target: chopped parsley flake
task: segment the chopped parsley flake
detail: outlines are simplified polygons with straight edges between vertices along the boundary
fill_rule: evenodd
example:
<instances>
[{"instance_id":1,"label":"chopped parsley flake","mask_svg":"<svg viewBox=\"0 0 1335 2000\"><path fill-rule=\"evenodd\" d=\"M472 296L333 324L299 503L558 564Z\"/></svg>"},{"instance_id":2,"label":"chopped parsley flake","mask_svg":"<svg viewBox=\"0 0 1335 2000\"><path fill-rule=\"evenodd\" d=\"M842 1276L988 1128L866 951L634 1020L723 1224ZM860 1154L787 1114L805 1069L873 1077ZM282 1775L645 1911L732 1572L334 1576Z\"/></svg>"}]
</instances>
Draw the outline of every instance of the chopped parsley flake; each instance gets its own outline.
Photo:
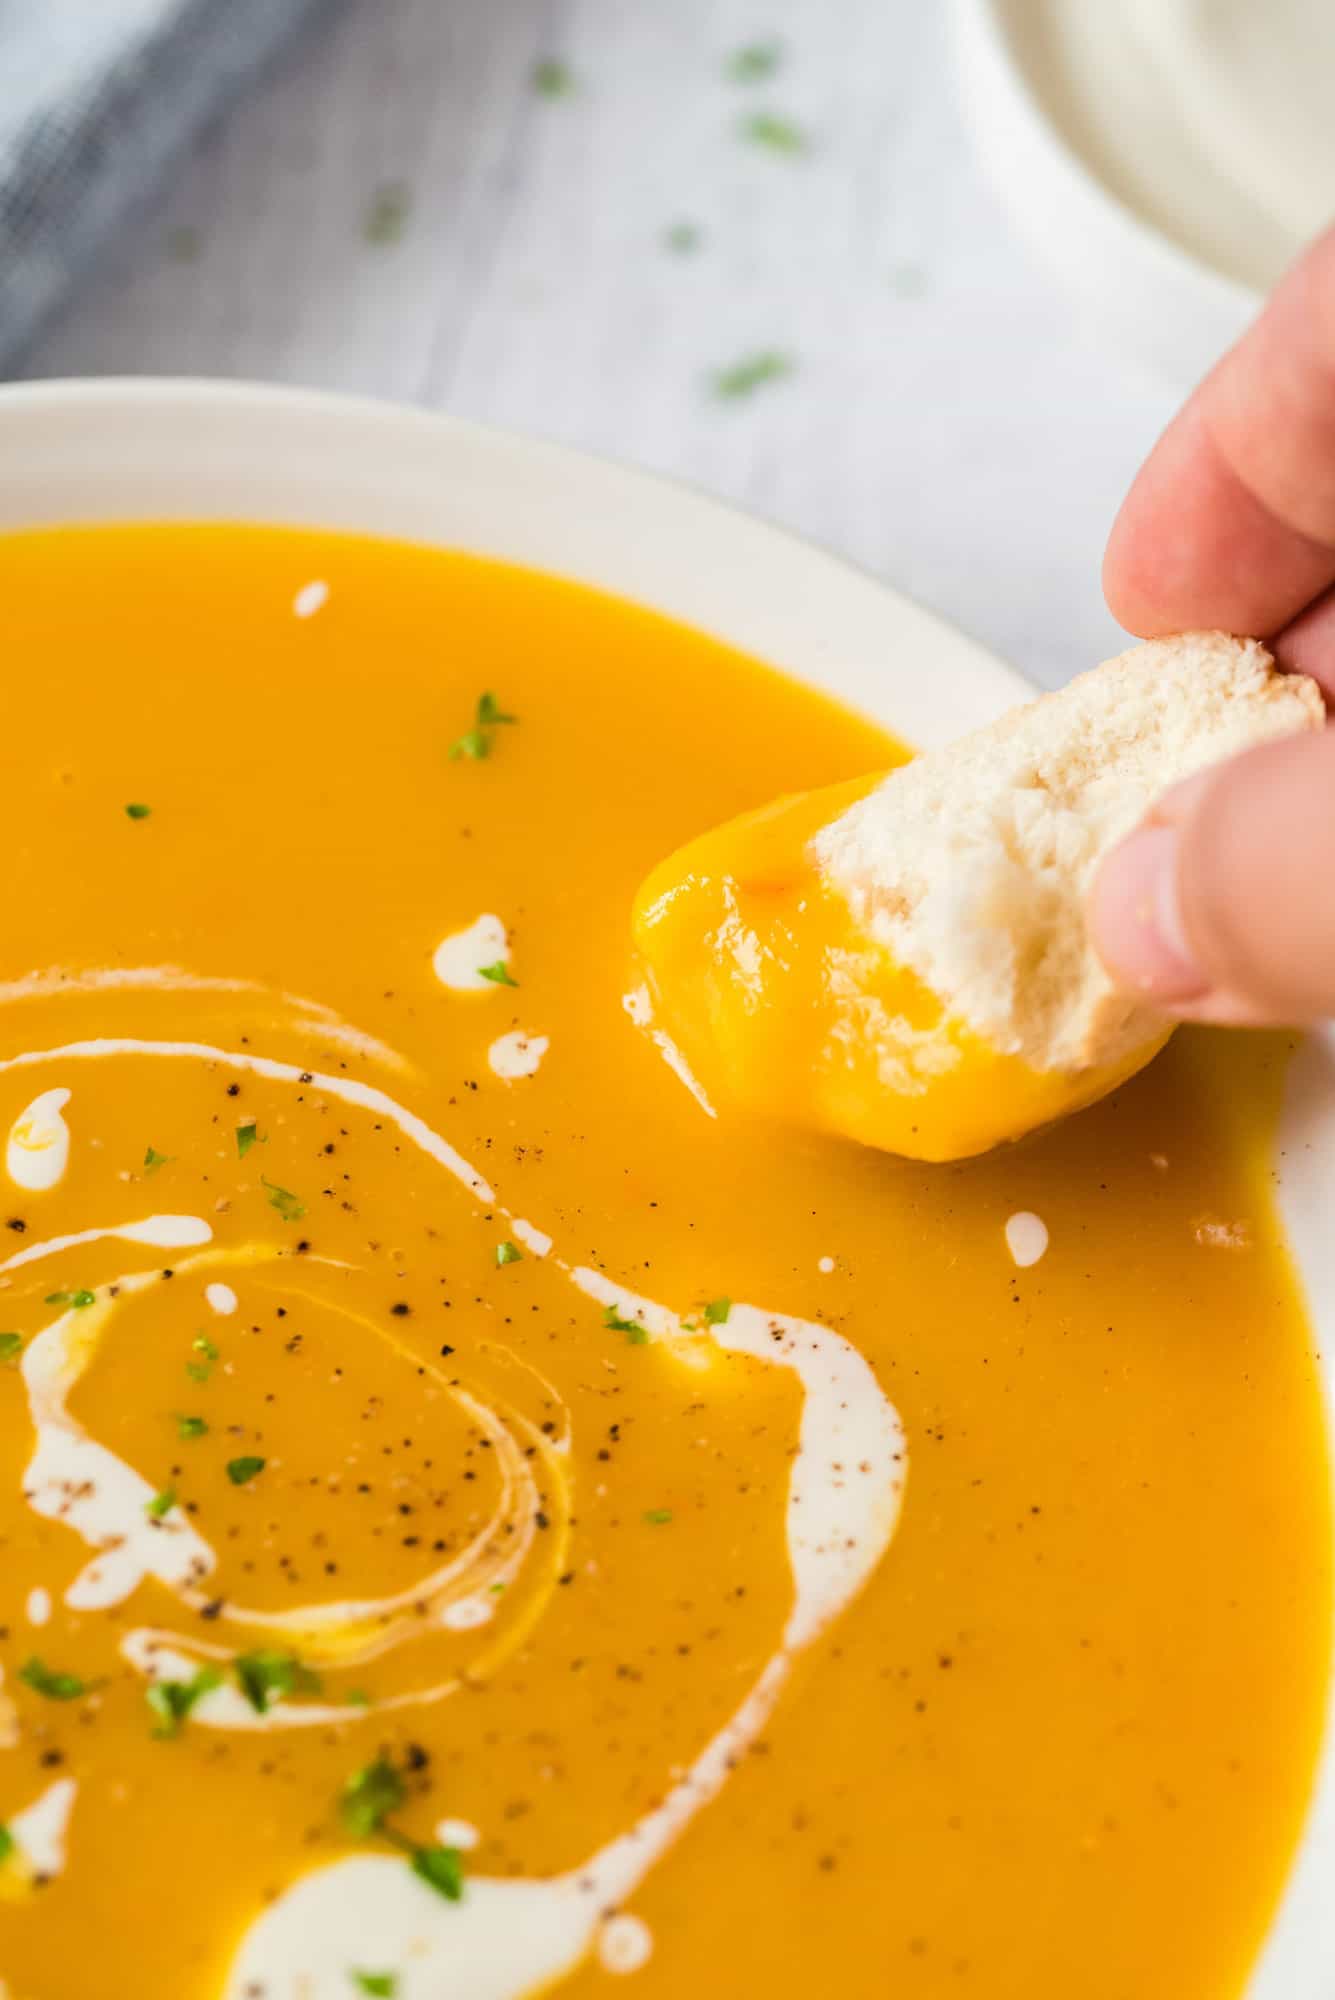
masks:
<instances>
[{"instance_id":1,"label":"chopped parsley flake","mask_svg":"<svg viewBox=\"0 0 1335 2000\"><path fill-rule=\"evenodd\" d=\"M15 1361L23 1346L23 1338L17 1331L0 1332L0 1364Z\"/></svg>"},{"instance_id":2,"label":"chopped parsley flake","mask_svg":"<svg viewBox=\"0 0 1335 2000\"><path fill-rule=\"evenodd\" d=\"M502 1267L515 1262L522 1261L522 1253L513 1242L506 1240L497 1245L495 1251L495 1260L498 1267Z\"/></svg>"},{"instance_id":3,"label":"chopped parsley flake","mask_svg":"<svg viewBox=\"0 0 1335 2000\"><path fill-rule=\"evenodd\" d=\"M174 1488L168 1487L155 1494L145 1505L145 1510L150 1518L159 1520L165 1517L177 1504L177 1496Z\"/></svg>"},{"instance_id":4,"label":"chopped parsley flake","mask_svg":"<svg viewBox=\"0 0 1335 2000\"><path fill-rule=\"evenodd\" d=\"M211 1366L206 1362L196 1362L192 1361L185 1364L185 1371L189 1379L196 1384L202 1384L207 1383L211 1375Z\"/></svg>"},{"instance_id":5,"label":"chopped parsley flake","mask_svg":"<svg viewBox=\"0 0 1335 2000\"><path fill-rule=\"evenodd\" d=\"M725 1296L706 1302L703 1311L704 1321L709 1325L719 1325L727 1323L731 1309L731 1300Z\"/></svg>"},{"instance_id":6,"label":"chopped parsley flake","mask_svg":"<svg viewBox=\"0 0 1335 2000\"><path fill-rule=\"evenodd\" d=\"M405 1795L402 1779L393 1764L382 1755L355 1773L346 1783L340 1796L340 1813L344 1826L354 1836L365 1838L379 1830L386 1816L402 1805Z\"/></svg>"},{"instance_id":7,"label":"chopped parsley flake","mask_svg":"<svg viewBox=\"0 0 1335 2000\"><path fill-rule=\"evenodd\" d=\"M803 154L808 150L809 142L806 133L795 121L773 111L760 111L745 116L739 126L740 135L751 143L791 157Z\"/></svg>"},{"instance_id":8,"label":"chopped parsley flake","mask_svg":"<svg viewBox=\"0 0 1335 2000\"><path fill-rule=\"evenodd\" d=\"M478 698L476 718L479 727L513 724L518 721L518 717L513 714L502 711L494 693L486 691Z\"/></svg>"},{"instance_id":9,"label":"chopped parsley flake","mask_svg":"<svg viewBox=\"0 0 1335 2000\"><path fill-rule=\"evenodd\" d=\"M625 1333L630 1344L645 1344L648 1340L648 1331L641 1322L621 1316L614 1307L608 1307L604 1314L604 1325L609 1329Z\"/></svg>"},{"instance_id":10,"label":"chopped parsley flake","mask_svg":"<svg viewBox=\"0 0 1335 2000\"><path fill-rule=\"evenodd\" d=\"M374 1972L353 1969L349 1973L349 1977L356 1991L364 1995L373 1996L373 2000L394 2000L399 1990L398 1974L391 1972Z\"/></svg>"},{"instance_id":11,"label":"chopped parsley flake","mask_svg":"<svg viewBox=\"0 0 1335 2000\"><path fill-rule=\"evenodd\" d=\"M397 243L405 232L412 209L412 192L405 183L396 181L383 184L373 192L363 220L363 236L367 243L377 247L384 247Z\"/></svg>"},{"instance_id":12,"label":"chopped parsley flake","mask_svg":"<svg viewBox=\"0 0 1335 2000\"><path fill-rule=\"evenodd\" d=\"M665 248L676 255L689 255L699 249L703 240L703 233L699 225L687 220L680 220L667 226L662 233L662 241Z\"/></svg>"},{"instance_id":13,"label":"chopped parsley flake","mask_svg":"<svg viewBox=\"0 0 1335 2000\"><path fill-rule=\"evenodd\" d=\"M0 1863L8 1859L14 1849L15 1843L12 1835L8 1827L0 1822Z\"/></svg>"},{"instance_id":14,"label":"chopped parsley flake","mask_svg":"<svg viewBox=\"0 0 1335 2000\"><path fill-rule=\"evenodd\" d=\"M462 1899L464 1891L462 1855L458 1849L444 1846L423 1846L414 1849L411 1856L411 1866L414 1873L446 1900L456 1903Z\"/></svg>"},{"instance_id":15,"label":"chopped parsley flake","mask_svg":"<svg viewBox=\"0 0 1335 2000\"><path fill-rule=\"evenodd\" d=\"M262 1175L261 1183L265 1190L267 1200L284 1221L294 1222L302 1218L306 1212L305 1205L298 1196L270 1181Z\"/></svg>"},{"instance_id":16,"label":"chopped parsley flake","mask_svg":"<svg viewBox=\"0 0 1335 2000\"><path fill-rule=\"evenodd\" d=\"M150 1144L145 1151L143 1166L146 1173L152 1173L165 1164L169 1163L170 1157L158 1151Z\"/></svg>"},{"instance_id":17,"label":"chopped parsley flake","mask_svg":"<svg viewBox=\"0 0 1335 2000\"><path fill-rule=\"evenodd\" d=\"M45 1296L46 1305L59 1305L81 1310L91 1306L95 1303L95 1292L86 1288L79 1288L72 1291L53 1293Z\"/></svg>"},{"instance_id":18,"label":"chopped parsley flake","mask_svg":"<svg viewBox=\"0 0 1335 2000\"><path fill-rule=\"evenodd\" d=\"M19 1670L18 1678L35 1691L49 1699L63 1702L78 1699L87 1692L87 1683L80 1677L72 1673L51 1669L38 1656L31 1656Z\"/></svg>"},{"instance_id":19,"label":"chopped parsley flake","mask_svg":"<svg viewBox=\"0 0 1335 2000\"><path fill-rule=\"evenodd\" d=\"M497 984L517 988L518 982L510 975L507 964L501 959L491 964L476 968L480 977Z\"/></svg>"},{"instance_id":20,"label":"chopped parsley flake","mask_svg":"<svg viewBox=\"0 0 1335 2000\"><path fill-rule=\"evenodd\" d=\"M178 1436L184 1440L199 1438L207 1434L209 1428L206 1420L199 1416L191 1415L178 1415L177 1420Z\"/></svg>"},{"instance_id":21,"label":"chopped parsley flake","mask_svg":"<svg viewBox=\"0 0 1335 2000\"><path fill-rule=\"evenodd\" d=\"M124 809L126 814L131 820L142 821L151 815L151 807L147 804L139 802L127 803Z\"/></svg>"},{"instance_id":22,"label":"chopped parsley flake","mask_svg":"<svg viewBox=\"0 0 1335 2000\"><path fill-rule=\"evenodd\" d=\"M235 1486L242 1486L251 1482L265 1469L266 1461L263 1457L244 1455L228 1460L225 1469L229 1480Z\"/></svg>"},{"instance_id":23,"label":"chopped parsley flake","mask_svg":"<svg viewBox=\"0 0 1335 2000\"><path fill-rule=\"evenodd\" d=\"M237 1657L234 1667L238 1683L249 1704L258 1713L263 1714L288 1696L297 1693L319 1693L321 1688L320 1678L293 1654L277 1651L261 1650Z\"/></svg>"},{"instance_id":24,"label":"chopped parsley flake","mask_svg":"<svg viewBox=\"0 0 1335 2000\"><path fill-rule=\"evenodd\" d=\"M187 1719L196 1703L207 1693L221 1685L222 1675L214 1666L204 1666L189 1681L171 1680L154 1681L145 1691L147 1703L160 1722L152 1734L161 1739L171 1738L178 1734L181 1723Z\"/></svg>"},{"instance_id":25,"label":"chopped parsley flake","mask_svg":"<svg viewBox=\"0 0 1335 2000\"><path fill-rule=\"evenodd\" d=\"M672 1520L672 1510L665 1508L645 1510L644 1519L647 1524L658 1526L669 1524Z\"/></svg>"},{"instance_id":26,"label":"chopped parsley flake","mask_svg":"<svg viewBox=\"0 0 1335 2000\"><path fill-rule=\"evenodd\" d=\"M763 386L782 379L793 372L793 364L789 357L775 350L766 350L746 357L727 367L716 371L709 380L714 395L723 400L737 400L747 397Z\"/></svg>"},{"instance_id":27,"label":"chopped parsley flake","mask_svg":"<svg viewBox=\"0 0 1335 2000\"><path fill-rule=\"evenodd\" d=\"M235 1134L238 1156L243 1159L255 1143L267 1143L267 1135L259 1134L255 1120L251 1120L237 1125Z\"/></svg>"},{"instance_id":28,"label":"chopped parsley flake","mask_svg":"<svg viewBox=\"0 0 1335 2000\"><path fill-rule=\"evenodd\" d=\"M532 88L540 95L552 98L564 97L572 94L575 87L573 74L564 62L553 58L543 58L535 63L531 72Z\"/></svg>"},{"instance_id":29,"label":"chopped parsley flake","mask_svg":"<svg viewBox=\"0 0 1335 2000\"><path fill-rule=\"evenodd\" d=\"M369 1707L371 1698L368 1692L363 1689L351 1689L345 1694L344 1699L347 1705L358 1707Z\"/></svg>"},{"instance_id":30,"label":"chopped parsley flake","mask_svg":"<svg viewBox=\"0 0 1335 2000\"><path fill-rule=\"evenodd\" d=\"M766 80L779 70L783 56L783 47L778 37L740 46L727 58L724 70L725 77L731 82L745 84Z\"/></svg>"},{"instance_id":31,"label":"chopped parsley flake","mask_svg":"<svg viewBox=\"0 0 1335 2000\"><path fill-rule=\"evenodd\" d=\"M448 753L451 759L466 758L480 760L487 758L492 750L492 731L498 726L516 724L518 717L501 709L494 693L486 691L477 699L474 727L465 732L452 743Z\"/></svg>"},{"instance_id":32,"label":"chopped parsley flake","mask_svg":"<svg viewBox=\"0 0 1335 2000\"><path fill-rule=\"evenodd\" d=\"M199 1335L192 1342L193 1349L211 1361L219 1360L219 1350L213 1342L205 1336Z\"/></svg>"}]
</instances>

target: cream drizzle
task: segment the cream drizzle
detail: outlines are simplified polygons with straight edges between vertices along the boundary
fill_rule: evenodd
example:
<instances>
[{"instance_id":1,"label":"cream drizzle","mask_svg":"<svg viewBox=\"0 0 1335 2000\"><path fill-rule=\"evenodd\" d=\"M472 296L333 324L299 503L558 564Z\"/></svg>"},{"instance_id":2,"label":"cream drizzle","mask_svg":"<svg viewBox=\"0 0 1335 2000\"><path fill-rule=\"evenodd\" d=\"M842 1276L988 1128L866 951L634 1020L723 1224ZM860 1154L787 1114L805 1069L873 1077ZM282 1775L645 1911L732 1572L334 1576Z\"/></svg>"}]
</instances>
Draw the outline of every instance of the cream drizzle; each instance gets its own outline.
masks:
<instances>
[{"instance_id":1,"label":"cream drizzle","mask_svg":"<svg viewBox=\"0 0 1335 2000\"><path fill-rule=\"evenodd\" d=\"M634 1025L641 1029L673 1072L684 1085L704 1112L711 1118L717 1118L716 1109L679 1048L666 1031L656 1025L652 999L647 985L642 984L623 997L623 1008Z\"/></svg>"},{"instance_id":2,"label":"cream drizzle","mask_svg":"<svg viewBox=\"0 0 1335 2000\"><path fill-rule=\"evenodd\" d=\"M69 1089L54 1088L40 1094L15 1119L9 1132L6 1149L6 1172L16 1186L31 1192L45 1192L59 1184L67 1169L70 1145L70 1132L62 1113L71 1096Z\"/></svg>"},{"instance_id":3,"label":"cream drizzle","mask_svg":"<svg viewBox=\"0 0 1335 2000\"><path fill-rule=\"evenodd\" d=\"M433 955L433 971L442 984L456 991L496 992L500 983L484 977L481 968L497 964L508 966L510 954L507 930L501 919L493 914L483 914L470 926L443 939Z\"/></svg>"},{"instance_id":4,"label":"cream drizzle","mask_svg":"<svg viewBox=\"0 0 1335 2000\"><path fill-rule=\"evenodd\" d=\"M8 1820L8 1830L34 1875L42 1880L52 1879L63 1871L66 1861L68 1827L78 1790L76 1779L64 1778L54 1782L29 1806Z\"/></svg>"},{"instance_id":5,"label":"cream drizzle","mask_svg":"<svg viewBox=\"0 0 1335 2000\"><path fill-rule=\"evenodd\" d=\"M550 1045L549 1037L527 1035L520 1031L512 1031L496 1039L488 1048L488 1063L494 1073L508 1083L532 1076L536 1073Z\"/></svg>"},{"instance_id":6,"label":"cream drizzle","mask_svg":"<svg viewBox=\"0 0 1335 2000\"><path fill-rule=\"evenodd\" d=\"M846 1608L873 1572L895 1531L906 1472L905 1445L897 1416L863 1357L830 1328L736 1304L723 1325L704 1326L586 1266L569 1266L557 1256L552 1262L581 1293L638 1321L671 1366L713 1348L792 1370L804 1390L797 1451L791 1461L786 1526L794 1596L779 1645L740 1704L650 1813L579 1866L548 1881L471 1876L462 1905L446 1906L394 1856L361 1852L305 1875L260 1915L243 1940L225 1989L236 2000L259 1984L277 2000L343 2000L350 1963L400 1965L403 2000L425 2000L443 1990L466 1992L471 2000L513 2000L560 1977L593 1949L644 1877L718 1791L768 1720L801 1652ZM38 1428L38 1453L57 1447L66 1458L29 1482L39 1512L61 1481L60 1514L81 1533L93 1526L78 1511L84 1482L123 1481L116 1512L128 1524L131 1497L137 1518L135 1547L104 1552L66 1596L86 1608L114 1601L115 1565L160 1576L189 1601L199 1596L158 1551L194 1541L193 1560L212 1564L212 1552L174 1512L142 1548L148 1483L78 1430L63 1402L113 1303L105 1290L88 1309L68 1311L32 1341L22 1362ZM321 1091L378 1114L482 1202L496 1201L485 1180L430 1126L375 1087L204 1044L109 1037L3 1059L0 1071L123 1054L191 1058ZM146 1674L176 1678L196 1664L169 1635L139 1630L123 1640L123 1653ZM232 1728L301 1718L306 1704L285 1704L241 1722L238 1691L225 1685L200 1700L194 1718ZM294 1614L238 1614L254 1622L305 1630L384 1611L378 1603L311 1607ZM18 1253L9 1265L107 1235L158 1242L163 1217L94 1231ZM121 1295L156 1279L151 1271L118 1281ZM457 1615L468 1597L454 1597L437 1615ZM494 1426L494 1414L475 1404L474 1420ZM496 1206L518 1238L520 1221ZM420 1602L421 1585L404 1596Z\"/></svg>"}]
</instances>

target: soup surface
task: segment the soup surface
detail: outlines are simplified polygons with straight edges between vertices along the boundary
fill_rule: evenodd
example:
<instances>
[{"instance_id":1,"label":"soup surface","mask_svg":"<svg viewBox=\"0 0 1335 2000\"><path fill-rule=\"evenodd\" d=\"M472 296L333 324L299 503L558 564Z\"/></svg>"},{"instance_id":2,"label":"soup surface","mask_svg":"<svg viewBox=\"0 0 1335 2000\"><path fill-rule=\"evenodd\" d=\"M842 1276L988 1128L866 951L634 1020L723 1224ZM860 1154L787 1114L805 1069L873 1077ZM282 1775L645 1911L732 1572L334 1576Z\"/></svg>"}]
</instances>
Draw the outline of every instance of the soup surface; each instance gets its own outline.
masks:
<instances>
[{"instance_id":1,"label":"soup surface","mask_svg":"<svg viewBox=\"0 0 1335 2000\"><path fill-rule=\"evenodd\" d=\"M897 754L874 728L701 637L596 594L485 562L331 536L254 529L131 527L32 534L0 541L6 889L0 947L0 1663L0 1971L12 2000L312 2000L361 1992L430 2000L627 1991L1070 2000L1220 2000L1241 1990L1298 1833L1319 1730L1329 1586L1323 1442L1310 1341L1271 1210L1268 1147L1286 1052L1271 1040L1180 1041L1107 1104L1011 1153L935 1168L707 1114L668 1067L626 983L628 905L649 866L697 830L779 793L872 771Z\"/></svg>"}]
</instances>

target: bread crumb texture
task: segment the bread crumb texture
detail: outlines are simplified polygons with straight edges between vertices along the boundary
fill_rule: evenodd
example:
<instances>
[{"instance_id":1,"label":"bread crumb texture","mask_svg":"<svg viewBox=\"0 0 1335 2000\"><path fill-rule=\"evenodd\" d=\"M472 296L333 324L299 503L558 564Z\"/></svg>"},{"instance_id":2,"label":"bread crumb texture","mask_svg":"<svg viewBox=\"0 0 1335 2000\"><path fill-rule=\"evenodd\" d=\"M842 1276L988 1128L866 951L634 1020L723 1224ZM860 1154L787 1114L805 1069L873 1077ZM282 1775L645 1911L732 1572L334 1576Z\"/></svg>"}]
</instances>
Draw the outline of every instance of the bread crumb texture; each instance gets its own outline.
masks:
<instances>
[{"instance_id":1,"label":"bread crumb texture","mask_svg":"<svg viewBox=\"0 0 1335 2000\"><path fill-rule=\"evenodd\" d=\"M1087 938L1084 906L1097 865L1169 787L1246 748L1325 724L1324 703L1313 681L1280 673L1263 644L1221 633L1197 632L1141 644L997 722L902 767L815 837L816 858L828 882L845 897L857 922L924 981L956 1017L1003 1052L1022 1056L1037 1069L1072 1071L1119 1062L1163 1029L1162 1019L1137 997L1115 990Z\"/></svg>"}]
</instances>

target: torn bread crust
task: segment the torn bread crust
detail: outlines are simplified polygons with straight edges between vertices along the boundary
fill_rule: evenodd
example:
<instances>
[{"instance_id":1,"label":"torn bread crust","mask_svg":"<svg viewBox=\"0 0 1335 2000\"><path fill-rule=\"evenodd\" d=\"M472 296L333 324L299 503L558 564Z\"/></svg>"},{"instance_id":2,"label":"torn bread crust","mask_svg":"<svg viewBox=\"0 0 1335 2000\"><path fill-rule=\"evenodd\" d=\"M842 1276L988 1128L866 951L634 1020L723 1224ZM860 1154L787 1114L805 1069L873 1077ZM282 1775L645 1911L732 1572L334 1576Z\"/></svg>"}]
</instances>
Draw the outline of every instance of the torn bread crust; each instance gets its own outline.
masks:
<instances>
[{"instance_id":1,"label":"torn bread crust","mask_svg":"<svg viewBox=\"0 0 1335 2000\"><path fill-rule=\"evenodd\" d=\"M1144 643L955 743L915 759L819 833L812 845L823 873L871 937L921 978L956 1018L1004 1053L1019 1055L1037 1069L1070 1072L1116 1064L1163 1031L1164 1019L1135 996L1115 989L1086 937L1085 902L1099 861L1172 785L1243 749L1325 725L1323 697L1311 679L1281 674L1261 643L1209 631Z\"/></svg>"}]
</instances>

